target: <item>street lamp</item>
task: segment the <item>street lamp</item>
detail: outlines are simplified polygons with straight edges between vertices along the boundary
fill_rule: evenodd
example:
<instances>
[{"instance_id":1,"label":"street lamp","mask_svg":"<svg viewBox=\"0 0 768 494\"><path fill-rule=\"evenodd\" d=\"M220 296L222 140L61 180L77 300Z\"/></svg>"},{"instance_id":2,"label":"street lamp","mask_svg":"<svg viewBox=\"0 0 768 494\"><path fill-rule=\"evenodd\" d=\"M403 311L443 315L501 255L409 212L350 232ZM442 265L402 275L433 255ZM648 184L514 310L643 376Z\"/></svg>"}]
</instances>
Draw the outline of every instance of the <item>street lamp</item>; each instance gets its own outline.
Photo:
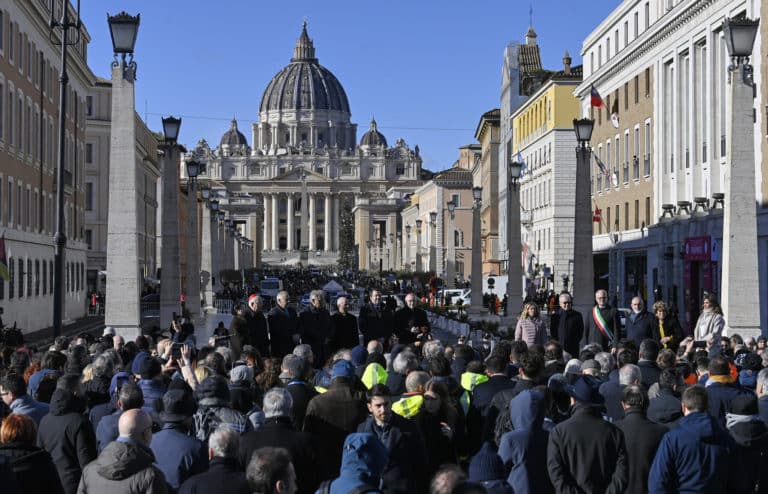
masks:
<instances>
[{"instance_id":1,"label":"street lamp","mask_svg":"<svg viewBox=\"0 0 768 494\"><path fill-rule=\"evenodd\" d=\"M178 158L179 148L177 141L181 124L181 119L170 116L161 119L165 142L163 147L162 170L162 187L164 200L161 215L162 234L161 255L160 290L160 327L170 327L174 314L181 314L179 295L181 288L180 267L178 261L179 239L178 208Z\"/></svg>"},{"instance_id":2,"label":"street lamp","mask_svg":"<svg viewBox=\"0 0 768 494\"><path fill-rule=\"evenodd\" d=\"M105 324L112 327L126 339L132 339L141 333L141 317L140 298L143 281L139 269L139 251L140 237L138 221L139 216L137 194L140 189L137 165L141 161L136 146L137 133L135 105L135 84L136 64L132 59L140 18L122 12L114 16L107 15L112 41L114 59L111 63L111 102L108 211L107 240L107 296L105 316Z\"/></svg>"},{"instance_id":3,"label":"street lamp","mask_svg":"<svg viewBox=\"0 0 768 494\"><path fill-rule=\"evenodd\" d=\"M389 233L388 237L387 256L387 266L389 271L393 271L393 264L396 264L396 246L394 241L395 237L393 233Z\"/></svg>"},{"instance_id":4,"label":"street lamp","mask_svg":"<svg viewBox=\"0 0 768 494\"><path fill-rule=\"evenodd\" d=\"M61 335L64 306L64 275L65 253L67 240L65 231L64 212L64 193L66 142L67 86L69 78L67 71L68 46L76 44L80 41L80 4L78 0L75 19L69 19L69 0L64 0L61 18L56 20L54 14L53 2L51 2L50 9L49 27L51 32L55 29L61 30L61 68L59 76L59 122L58 135L59 151L57 163L57 176L56 183L57 205L56 230L54 237L54 258L55 268L53 314L53 337ZM75 29L74 40L69 40L68 35L70 27ZM21 114L22 108L17 109Z\"/></svg>"},{"instance_id":5,"label":"street lamp","mask_svg":"<svg viewBox=\"0 0 768 494\"><path fill-rule=\"evenodd\" d=\"M507 272L508 276L507 287L507 300L506 315L519 316L522 309L522 283L521 248L520 202L518 183L522 175L523 164L515 160L510 159L508 166L508 182L506 206L507 226Z\"/></svg>"},{"instance_id":6,"label":"street lamp","mask_svg":"<svg viewBox=\"0 0 768 494\"><path fill-rule=\"evenodd\" d=\"M423 221L420 219L415 220L417 241L416 260L416 271L419 272L423 271L423 261L421 257L421 238Z\"/></svg>"},{"instance_id":7,"label":"street lamp","mask_svg":"<svg viewBox=\"0 0 768 494\"><path fill-rule=\"evenodd\" d=\"M575 189L574 252L575 261L573 270L572 291L573 308L586 317L593 306L594 286L594 270L592 246L592 229L590 182L590 159L591 149L589 145L594 127L594 120L586 118L572 120L577 141L576 154L577 161Z\"/></svg>"},{"instance_id":8,"label":"street lamp","mask_svg":"<svg viewBox=\"0 0 768 494\"><path fill-rule=\"evenodd\" d=\"M200 310L200 258L198 248L198 210L197 187L197 178L203 169L202 150L196 149L185 161L188 180L188 204L189 224L187 256L187 271L185 291L186 306L193 317Z\"/></svg>"},{"instance_id":9,"label":"street lamp","mask_svg":"<svg viewBox=\"0 0 768 494\"><path fill-rule=\"evenodd\" d=\"M759 311L754 310L760 290L759 271L754 270L758 264L755 169L760 164L755 162L753 102L754 89L753 68L749 62L760 20L740 17L725 20L723 24L724 39L733 64L728 68L730 106L731 110L727 124L728 133L726 169L724 180L726 205L723 212L722 291L722 308L727 316L724 334L738 333L745 337L760 335Z\"/></svg>"},{"instance_id":10,"label":"street lamp","mask_svg":"<svg viewBox=\"0 0 768 494\"><path fill-rule=\"evenodd\" d=\"M447 242L446 283L449 288L455 288L455 241L454 224L456 203L452 200L446 203L449 213L449 225L447 235L446 234Z\"/></svg>"},{"instance_id":11,"label":"street lamp","mask_svg":"<svg viewBox=\"0 0 768 494\"><path fill-rule=\"evenodd\" d=\"M410 246L411 230L412 228L410 224L405 225L406 234L405 253L404 255L409 272L411 268L410 257Z\"/></svg>"},{"instance_id":12,"label":"street lamp","mask_svg":"<svg viewBox=\"0 0 768 494\"><path fill-rule=\"evenodd\" d=\"M429 241L430 242L429 251L429 271L434 273L436 277L437 276L442 273L437 273L437 257L436 253L437 249L437 231L436 233L437 217L438 215L436 211L432 211L429 213L430 221L430 229L431 233Z\"/></svg>"},{"instance_id":13,"label":"street lamp","mask_svg":"<svg viewBox=\"0 0 768 494\"><path fill-rule=\"evenodd\" d=\"M478 315L482 313L482 263L481 240L481 223L480 212L482 204L482 187L473 187L472 192L474 201L473 206L473 214L471 272L471 312Z\"/></svg>"}]
</instances>

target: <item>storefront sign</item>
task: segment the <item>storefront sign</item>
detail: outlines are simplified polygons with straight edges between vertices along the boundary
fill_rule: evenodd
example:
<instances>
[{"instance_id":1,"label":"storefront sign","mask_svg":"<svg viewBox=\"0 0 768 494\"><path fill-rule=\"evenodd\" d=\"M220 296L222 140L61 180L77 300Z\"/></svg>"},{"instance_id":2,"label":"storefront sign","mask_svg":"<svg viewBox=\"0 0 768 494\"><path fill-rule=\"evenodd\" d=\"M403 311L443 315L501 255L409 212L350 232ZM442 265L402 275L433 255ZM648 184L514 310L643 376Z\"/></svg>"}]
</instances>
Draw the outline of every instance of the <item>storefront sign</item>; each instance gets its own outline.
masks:
<instances>
[{"instance_id":1,"label":"storefront sign","mask_svg":"<svg viewBox=\"0 0 768 494\"><path fill-rule=\"evenodd\" d=\"M685 240L685 261L711 261L711 236L705 236L703 237L690 237Z\"/></svg>"}]
</instances>

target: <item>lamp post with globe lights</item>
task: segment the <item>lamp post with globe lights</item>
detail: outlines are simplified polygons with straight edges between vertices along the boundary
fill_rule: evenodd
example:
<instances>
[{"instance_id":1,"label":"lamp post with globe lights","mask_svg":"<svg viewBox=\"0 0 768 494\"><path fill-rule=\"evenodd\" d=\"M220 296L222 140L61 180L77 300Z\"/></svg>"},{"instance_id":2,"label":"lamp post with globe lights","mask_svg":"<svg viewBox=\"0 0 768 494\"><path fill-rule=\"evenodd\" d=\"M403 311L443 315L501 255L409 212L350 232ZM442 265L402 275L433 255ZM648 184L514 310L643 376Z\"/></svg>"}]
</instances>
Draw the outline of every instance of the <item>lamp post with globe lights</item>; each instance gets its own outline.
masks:
<instances>
[{"instance_id":1,"label":"lamp post with globe lights","mask_svg":"<svg viewBox=\"0 0 768 494\"><path fill-rule=\"evenodd\" d=\"M446 283L449 288L455 288L455 256L455 241L454 224L456 203L452 200L447 203L447 208L449 212L449 225L447 235L447 249L446 272Z\"/></svg>"},{"instance_id":2,"label":"lamp post with globe lights","mask_svg":"<svg viewBox=\"0 0 768 494\"><path fill-rule=\"evenodd\" d=\"M518 183L522 172L522 163L510 159L508 166L508 172L509 180L507 192L507 233L507 248L508 252L507 269L508 278L507 287L507 314L517 317L522 309L522 277L521 252L521 239L519 187Z\"/></svg>"},{"instance_id":3,"label":"lamp post with globe lights","mask_svg":"<svg viewBox=\"0 0 768 494\"><path fill-rule=\"evenodd\" d=\"M204 164L200 154L195 150L185 160L187 174L188 196L188 213L189 217L186 256L186 262L187 270L184 289L186 305L192 319L200 313L200 261L198 237L198 211L197 178L201 171Z\"/></svg>"},{"instance_id":4,"label":"lamp post with globe lights","mask_svg":"<svg viewBox=\"0 0 768 494\"><path fill-rule=\"evenodd\" d=\"M430 231L431 233L429 243L430 241L429 254L429 271L433 273L437 276L442 273L437 272L437 224L437 217L438 215L436 211L432 211L429 213L430 221Z\"/></svg>"}]
</instances>

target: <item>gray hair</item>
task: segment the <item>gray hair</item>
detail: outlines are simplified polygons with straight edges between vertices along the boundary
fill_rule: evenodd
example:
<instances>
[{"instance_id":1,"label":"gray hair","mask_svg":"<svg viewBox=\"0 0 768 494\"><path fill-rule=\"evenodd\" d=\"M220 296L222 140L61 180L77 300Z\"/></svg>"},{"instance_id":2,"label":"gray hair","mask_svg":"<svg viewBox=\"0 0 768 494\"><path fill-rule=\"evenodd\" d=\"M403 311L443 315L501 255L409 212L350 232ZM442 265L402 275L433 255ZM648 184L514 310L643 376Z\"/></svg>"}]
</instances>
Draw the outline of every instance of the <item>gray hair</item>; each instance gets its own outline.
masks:
<instances>
[{"instance_id":1,"label":"gray hair","mask_svg":"<svg viewBox=\"0 0 768 494\"><path fill-rule=\"evenodd\" d=\"M405 383L407 392L412 392L417 391L421 387L425 386L431 378L427 372L421 371L414 371L407 375Z\"/></svg>"},{"instance_id":2,"label":"gray hair","mask_svg":"<svg viewBox=\"0 0 768 494\"><path fill-rule=\"evenodd\" d=\"M757 379L757 389L761 390L760 396L768 395L768 368L766 368L761 370L758 374Z\"/></svg>"},{"instance_id":3,"label":"gray hair","mask_svg":"<svg viewBox=\"0 0 768 494\"><path fill-rule=\"evenodd\" d=\"M237 458L239 449L239 436L237 432L228 427L221 427L212 432L208 440L208 447L212 450L215 457L230 458Z\"/></svg>"},{"instance_id":4,"label":"gray hair","mask_svg":"<svg viewBox=\"0 0 768 494\"><path fill-rule=\"evenodd\" d=\"M263 399L263 410L265 418L278 417L292 417L293 400L289 392L283 388L271 388L265 395Z\"/></svg>"},{"instance_id":5,"label":"gray hair","mask_svg":"<svg viewBox=\"0 0 768 494\"><path fill-rule=\"evenodd\" d=\"M314 299L316 299L320 301L320 302L324 304L325 302L325 292L322 290L317 289L319 290L312 290L310 293L310 301Z\"/></svg>"},{"instance_id":6,"label":"gray hair","mask_svg":"<svg viewBox=\"0 0 768 494\"><path fill-rule=\"evenodd\" d=\"M641 378L641 374L640 369L637 365L631 364L626 364L619 369L619 385L627 385L636 384L640 382Z\"/></svg>"},{"instance_id":7,"label":"gray hair","mask_svg":"<svg viewBox=\"0 0 768 494\"><path fill-rule=\"evenodd\" d=\"M107 356L102 354L97 357L92 363L91 368L94 377L106 377L111 378L114 373L114 364L112 360Z\"/></svg>"},{"instance_id":8,"label":"gray hair","mask_svg":"<svg viewBox=\"0 0 768 494\"><path fill-rule=\"evenodd\" d=\"M599 352L593 357L601 366L601 374L608 375L615 367L615 360L612 354L605 352Z\"/></svg>"},{"instance_id":9,"label":"gray hair","mask_svg":"<svg viewBox=\"0 0 768 494\"><path fill-rule=\"evenodd\" d=\"M428 360L444 353L444 346L441 340L431 340L426 342L423 349L424 358Z\"/></svg>"},{"instance_id":10,"label":"gray hair","mask_svg":"<svg viewBox=\"0 0 768 494\"><path fill-rule=\"evenodd\" d=\"M397 373L405 375L409 370L412 371L418 369L419 363L415 354L409 351L402 351L397 354L392 364L392 370Z\"/></svg>"},{"instance_id":11,"label":"gray hair","mask_svg":"<svg viewBox=\"0 0 768 494\"><path fill-rule=\"evenodd\" d=\"M309 362L313 361L313 357L314 357L311 346L308 344L301 344L296 346L293 350L293 355L301 357L306 361Z\"/></svg>"},{"instance_id":12,"label":"gray hair","mask_svg":"<svg viewBox=\"0 0 768 494\"><path fill-rule=\"evenodd\" d=\"M232 352L231 348L225 347L217 347L215 351L224 358L225 369L230 369L232 366Z\"/></svg>"}]
</instances>

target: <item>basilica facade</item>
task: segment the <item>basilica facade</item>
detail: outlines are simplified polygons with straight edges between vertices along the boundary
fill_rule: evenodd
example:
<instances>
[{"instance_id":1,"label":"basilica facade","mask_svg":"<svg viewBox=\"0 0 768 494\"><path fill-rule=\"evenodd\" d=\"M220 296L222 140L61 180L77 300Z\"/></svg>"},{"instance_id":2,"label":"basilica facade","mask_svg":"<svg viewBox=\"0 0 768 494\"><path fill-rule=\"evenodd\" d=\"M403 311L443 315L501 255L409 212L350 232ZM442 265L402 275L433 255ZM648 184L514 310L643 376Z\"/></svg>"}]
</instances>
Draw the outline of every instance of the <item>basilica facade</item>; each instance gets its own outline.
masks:
<instances>
[{"instance_id":1,"label":"basilica facade","mask_svg":"<svg viewBox=\"0 0 768 494\"><path fill-rule=\"evenodd\" d=\"M240 234L254 241L254 264L260 264L260 254L290 260L303 248L327 257L337 256L340 248L341 215L346 210L354 213L356 254L360 268L367 265L365 243L385 239L396 232L399 206L423 181L418 145L411 149L401 138L391 146L372 118L367 131L357 141L357 125L351 121L351 111L345 90L333 73L319 63L305 22L289 63L275 75L265 89L260 104L259 121L251 126L251 146L235 120L214 149L203 139L189 153L205 164L197 182L212 191L210 196L219 200L219 210L227 212ZM186 169L182 166L182 180L186 179Z\"/></svg>"}]
</instances>

